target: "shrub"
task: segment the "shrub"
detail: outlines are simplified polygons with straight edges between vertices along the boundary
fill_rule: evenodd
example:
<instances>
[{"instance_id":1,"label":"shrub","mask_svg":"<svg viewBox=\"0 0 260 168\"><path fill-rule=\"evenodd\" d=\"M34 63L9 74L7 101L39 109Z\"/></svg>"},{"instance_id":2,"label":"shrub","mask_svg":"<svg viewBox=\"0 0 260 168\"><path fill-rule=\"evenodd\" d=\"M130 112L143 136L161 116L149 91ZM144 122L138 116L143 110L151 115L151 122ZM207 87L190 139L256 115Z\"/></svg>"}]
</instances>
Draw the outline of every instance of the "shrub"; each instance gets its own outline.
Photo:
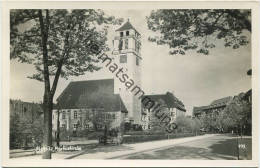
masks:
<instances>
[{"instance_id":1,"label":"shrub","mask_svg":"<svg viewBox=\"0 0 260 168\"><path fill-rule=\"evenodd\" d=\"M87 137L88 137L89 140L95 140L99 138L100 136L104 135L104 132L102 131L100 132L90 132Z\"/></svg>"},{"instance_id":2,"label":"shrub","mask_svg":"<svg viewBox=\"0 0 260 168\"><path fill-rule=\"evenodd\" d=\"M155 131L157 132L153 131L151 131L145 130L147 131L131 131L124 133L127 135L163 135L166 133L159 131Z\"/></svg>"}]
</instances>

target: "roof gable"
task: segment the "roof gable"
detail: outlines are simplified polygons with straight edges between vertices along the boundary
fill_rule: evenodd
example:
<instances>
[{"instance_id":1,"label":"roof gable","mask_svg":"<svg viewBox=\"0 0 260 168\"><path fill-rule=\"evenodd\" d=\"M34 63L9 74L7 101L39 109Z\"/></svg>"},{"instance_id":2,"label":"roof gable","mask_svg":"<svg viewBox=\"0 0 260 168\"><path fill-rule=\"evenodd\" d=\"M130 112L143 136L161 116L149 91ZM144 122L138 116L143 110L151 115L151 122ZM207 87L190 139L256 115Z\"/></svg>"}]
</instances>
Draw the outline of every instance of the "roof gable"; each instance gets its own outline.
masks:
<instances>
[{"instance_id":1,"label":"roof gable","mask_svg":"<svg viewBox=\"0 0 260 168\"><path fill-rule=\"evenodd\" d=\"M112 79L105 79L101 80L97 80L81 81L71 82L63 92L58 98L57 101L59 102L60 108L68 109L79 108L100 108L105 109L103 110L107 112L118 111L126 111L126 110L125 106L121 98L118 94L114 94L114 80Z\"/></svg>"},{"instance_id":2,"label":"roof gable","mask_svg":"<svg viewBox=\"0 0 260 168\"><path fill-rule=\"evenodd\" d=\"M230 95L229 97L225 97L220 99L215 100L209 105L222 105L220 104L226 105L232 98Z\"/></svg>"},{"instance_id":3,"label":"roof gable","mask_svg":"<svg viewBox=\"0 0 260 168\"><path fill-rule=\"evenodd\" d=\"M179 110L186 111L186 110L182 102L177 99L172 93L168 92L166 94L150 95L146 95L143 97L148 97L152 100L156 102L161 102L163 101L168 108L178 108Z\"/></svg>"},{"instance_id":4,"label":"roof gable","mask_svg":"<svg viewBox=\"0 0 260 168\"><path fill-rule=\"evenodd\" d=\"M139 34L140 34L133 26L129 21L129 20L125 23L121 26L121 27L116 30L117 31L123 31L133 29L134 30Z\"/></svg>"}]
</instances>

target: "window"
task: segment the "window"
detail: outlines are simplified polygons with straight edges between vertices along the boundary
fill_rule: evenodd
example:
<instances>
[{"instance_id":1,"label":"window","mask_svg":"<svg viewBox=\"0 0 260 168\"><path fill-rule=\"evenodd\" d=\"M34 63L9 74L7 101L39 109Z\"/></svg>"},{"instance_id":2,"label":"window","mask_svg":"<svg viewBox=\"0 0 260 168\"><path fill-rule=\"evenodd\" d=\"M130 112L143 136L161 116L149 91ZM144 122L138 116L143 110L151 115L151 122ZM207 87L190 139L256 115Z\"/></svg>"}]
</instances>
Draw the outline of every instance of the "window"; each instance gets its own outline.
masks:
<instances>
[{"instance_id":1,"label":"window","mask_svg":"<svg viewBox=\"0 0 260 168\"><path fill-rule=\"evenodd\" d=\"M115 119L116 119L116 115L114 114L112 114L112 118Z\"/></svg>"},{"instance_id":2,"label":"window","mask_svg":"<svg viewBox=\"0 0 260 168\"><path fill-rule=\"evenodd\" d=\"M123 48L123 40L119 40L119 47L118 45L119 50L122 50Z\"/></svg>"},{"instance_id":3,"label":"window","mask_svg":"<svg viewBox=\"0 0 260 168\"><path fill-rule=\"evenodd\" d=\"M120 32L120 37L123 37L124 33L122 32Z\"/></svg>"},{"instance_id":4,"label":"window","mask_svg":"<svg viewBox=\"0 0 260 168\"><path fill-rule=\"evenodd\" d=\"M87 129L89 129L89 124L86 124L85 127Z\"/></svg>"},{"instance_id":5,"label":"window","mask_svg":"<svg viewBox=\"0 0 260 168\"><path fill-rule=\"evenodd\" d=\"M125 49L128 49L128 39L125 39Z\"/></svg>"},{"instance_id":6,"label":"window","mask_svg":"<svg viewBox=\"0 0 260 168\"><path fill-rule=\"evenodd\" d=\"M139 63L139 59L140 58L136 57L136 64L138 67Z\"/></svg>"},{"instance_id":7,"label":"window","mask_svg":"<svg viewBox=\"0 0 260 168\"><path fill-rule=\"evenodd\" d=\"M76 129L77 128L77 124L73 124L73 128Z\"/></svg>"},{"instance_id":8,"label":"window","mask_svg":"<svg viewBox=\"0 0 260 168\"><path fill-rule=\"evenodd\" d=\"M129 36L129 31L126 31L126 36Z\"/></svg>"},{"instance_id":9,"label":"window","mask_svg":"<svg viewBox=\"0 0 260 168\"><path fill-rule=\"evenodd\" d=\"M74 111L74 119L77 119L78 116L77 111Z\"/></svg>"},{"instance_id":10,"label":"window","mask_svg":"<svg viewBox=\"0 0 260 168\"><path fill-rule=\"evenodd\" d=\"M148 128L149 129L151 129L151 125L149 123Z\"/></svg>"},{"instance_id":11,"label":"window","mask_svg":"<svg viewBox=\"0 0 260 168\"><path fill-rule=\"evenodd\" d=\"M146 120L146 115L142 115L141 120L144 121Z\"/></svg>"},{"instance_id":12,"label":"window","mask_svg":"<svg viewBox=\"0 0 260 168\"><path fill-rule=\"evenodd\" d=\"M144 126L143 124L143 130L147 129L146 128L145 124Z\"/></svg>"},{"instance_id":13,"label":"window","mask_svg":"<svg viewBox=\"0 0 260 168\"><path fill-rule=\"evenodd\" d=\"M111 119L111 115L109 114L107 114L106 117L106 119L110 120Z\"/></svg>"},{"instance_id":14,"label":"window","mask_svg":"<svg viewBox=\"0 0 260 168\"><path fill-rule=\"evenodd\" d=\"M139 52L140 48L140 43L137 41L135 41L135 51Z\"/></svg>"},{"instance_id":15,"label":"window","mask_svg":"<svg viewBox=\"0 0 260 168\"><path fill-rule=\"evenodd\" d=\"M65 124L62 124L62 127L65 128Z\"/></svg>"},{"instance_id":16,"label":"window","mask_svg":"<svg viewBox=\"0 0 260 168\"><path fill-rule=\"evenodd\" d=\"M65 113L62 113L62 119L65 119L66 117Z\"/></svg>"},{"instance_id":17,"label":"window","mask_svg":"<svg viewBox=\"0 0 260 168\"><path fill-rule=\"evenodd\" d=\"M120 55L120 63L126 63L127 61L127 55Z\"/></svg>"}]
</instances>

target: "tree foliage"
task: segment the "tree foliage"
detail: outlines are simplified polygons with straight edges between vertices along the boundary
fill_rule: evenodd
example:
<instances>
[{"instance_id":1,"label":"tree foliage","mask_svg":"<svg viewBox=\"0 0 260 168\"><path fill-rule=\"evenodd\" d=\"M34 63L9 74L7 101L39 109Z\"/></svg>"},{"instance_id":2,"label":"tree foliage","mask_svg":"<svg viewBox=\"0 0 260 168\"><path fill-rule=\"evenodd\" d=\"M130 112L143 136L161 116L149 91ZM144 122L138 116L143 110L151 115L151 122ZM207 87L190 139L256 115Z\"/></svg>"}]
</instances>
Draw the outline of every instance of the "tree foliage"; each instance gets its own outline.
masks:
<instances>
[{"instance_id":1,"label":"tree foliage","mask_svg":"<svg viewBox=\"0 0 260 168\"><path fill-rule=\"evenodd\" d=\"M30 143L32 143L32 137L35 141L37 146L38 145L41 145L42 141L43 133L43 121L41 116L34 117L33 120L28 120L28 118L24 118L18 115L18 114L14 114L10 116L10 146L11 150L13 148L27 147L26 144L26 140L28 144L27 145Z\"/></svg>"},{"instance_id":2,"label":"tree foliage","mask_svg":"<svg viewBox=\"0 0 260 168\"><path fill-rule=\"evenodd\" d=\"M187 132L198 133L202 125L199 119L195 118L193 119L183 115L179 115L181 116L177 116L176 121L177 127L178 125L177 131L179 132L183 132L181 133Z\"/></svg>"},{"instance_id":3,"label":"tree foliage","mask_svg":"<svg viewBox=\"0 0 260 168\"><path fill-rule=\"evenodd\" d=\"M44 82L43 110L44 112L44 128L43 145L47 147L52 145L52 120L53 98L56 91L57 85L60 77L77 76L82 75L86 72L92 72L100 69L97 65L98 60L97 56L100 52L108 50L106 39L108 24L116 24L121 22L123 20L117 20L113 17L107 17L102 10L86 9L73 10L51 9L32 9L24 10L16 9L10 11L10 36L11 50L10 59L17 59L19 62L31 64L35 66L36 73L29 77L29 78ZM43 153L43 159L51 159L51 151L49 150ZM54 78L51 86L50 81L50 77Z\"/></svg>"},{"instance_id":4,"label":"tree foliage","mask_svg":"<svg viewBox=\"0 0 260 168\"><path fill-rule=\"evenodd\" d=\"M241 46L248 44L248 39L243 32L247 31L251 32L251 10L225 9L161 9L159 10L153 10L150 15L147 19L148 28L153 31L159 34L149 38L150 41L155 42L159 45L165 45L169 46L171 55L178 54L184 55L188 50L196 50L197 53L201 53L207 55L209 54L209 49L216 47L216 39L220 39L224 40L224 47L231 47L235 49L239 48Z\"/></svg>"},{"instance_id":5,"label":"tree foliage","mask_svg":"<svg viewBox=\"0 0 260 168\"><path fill-rule=\"evenodd\" d=\"M241 93L233 98L232 100L218 117L219 122L220 120L220 125L226 130L230 128L239 128L240 126L244 126L248 124L251 125L251 119L252 121L251 114L251 104L248 103L243 97L244 97L244 93Z\"/></svg>"},{"instance_id":6,"label":"tree foliage","mask_svg":"<svg viewBox=\"0 0 260 168\"><path fill-rule=\"evenodd\" d=\"M113 17L106 17L104 13L100 10L86 9L88 10L39 10L15 10L11 10L11 24L10 22L11 30L10 38L11 40L11 59L17 58L19 62L33 64L37 72L29 77L40 81L44 80L43 76L44 72L43 67L44 60L42 58L43 53L42 48L43 47L42 34L46 32L47 38L46 42L48 54L47 63L50 76L55 76L62 65L60 72L61 77L66 78L71 75L76 76L82 75L87 71L94 71L100 69L96 65L97 60L96 55L100 52L108 49L106 43L107 25L114 23L121 23L121 21L117 20ZM42 33L39 16L40 12L44 19L43 25L46 31Z\"/></svg>"}]
</instances>

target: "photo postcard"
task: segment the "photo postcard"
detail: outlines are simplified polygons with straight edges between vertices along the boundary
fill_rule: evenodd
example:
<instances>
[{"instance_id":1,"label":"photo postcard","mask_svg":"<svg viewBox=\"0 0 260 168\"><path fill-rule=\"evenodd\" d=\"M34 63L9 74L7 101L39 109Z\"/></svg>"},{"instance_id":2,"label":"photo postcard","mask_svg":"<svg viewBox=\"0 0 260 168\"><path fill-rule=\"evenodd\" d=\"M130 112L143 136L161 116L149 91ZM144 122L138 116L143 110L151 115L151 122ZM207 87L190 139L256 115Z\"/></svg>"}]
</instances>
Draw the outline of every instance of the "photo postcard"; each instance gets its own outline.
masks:
<instances>
[{"instance_id":1,"label":"photo postcard","mask_svg":"<svg viewBox=\"0 0 260 168\"><path fill-rule=\"evenodd\" d=\"M169 166L173 167L194 166L230 166L254 167L258 165L259 82L259 3L252 1L230 2L210 2L144 1L140 2L134 1L123 2L97 1L59 2L45 1L22 2L6 1L3 5L3 22L2 93L3 166L33 167L44 166L74 167L103 166Z\"/></svg>"}]
</instances>

